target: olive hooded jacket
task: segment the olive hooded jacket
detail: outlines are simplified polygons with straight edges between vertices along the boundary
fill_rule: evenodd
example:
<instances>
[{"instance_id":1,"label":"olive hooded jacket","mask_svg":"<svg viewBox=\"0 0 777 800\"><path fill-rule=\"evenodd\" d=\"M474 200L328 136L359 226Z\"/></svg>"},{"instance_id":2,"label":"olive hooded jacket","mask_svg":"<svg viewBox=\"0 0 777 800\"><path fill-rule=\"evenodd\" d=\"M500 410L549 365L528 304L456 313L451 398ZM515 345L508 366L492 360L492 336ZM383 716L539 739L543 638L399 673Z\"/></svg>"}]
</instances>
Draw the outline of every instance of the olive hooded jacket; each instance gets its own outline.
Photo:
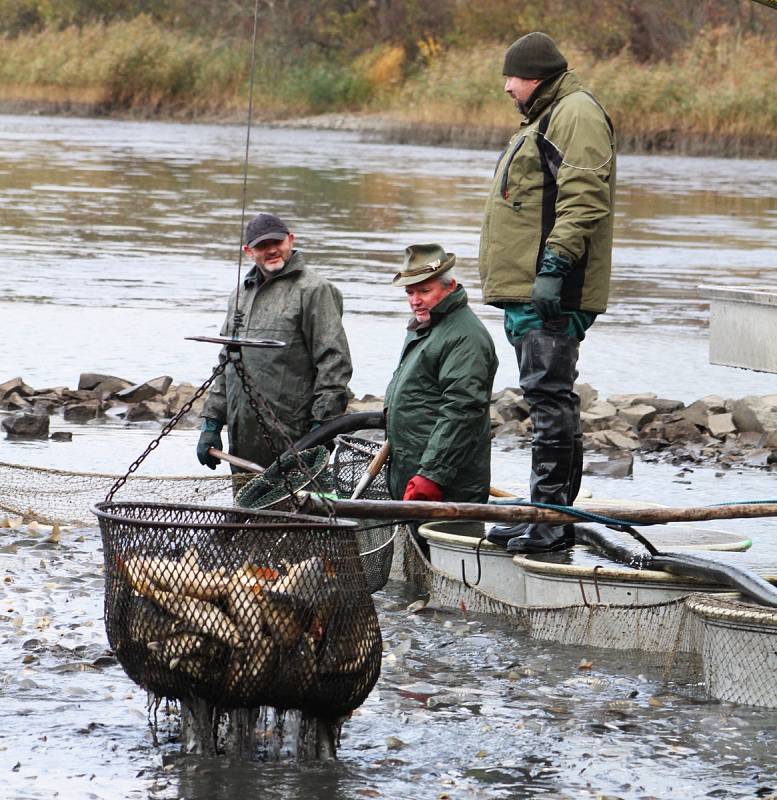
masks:
<instances>
[{"instance_id":1,"label":"olive hooded jacket","mask_svg":"<svg viewBox=\"0 0 777 800\"><path fill-rule=\"evenodd\" d=\"M615 182L615 139L608 116L590 94L585 91L576 76L567 71L559 77L539 86L530 102L526 118L499 159L486 206L481 235L479 265L485 303L496 305L529 302L533 283L545 246L568 258L574 266L563 281L562 308L600 313L606 310L610 280Z\"/></svg>"},{"instance_id":2,"label":"olive hooded jacket","mask_svg":"<svg viewBox=\"0 0 777 800\"><path fill-rule=\"evenodd\" d=\"M401 499L408 480L418 473L442 486L445 500L477 502L487 502L490 482L490 401L493 382L498 363L493 342L487 330L469 307L465 289L459 286L432 309L430 322L427 326L410 325L399 362L386 392L387 437L390 444L389 485L392 498Z\"/></svg>"},{"instance_id":3,"label":"olive hooded jacket","mask_svg":"<svg viewBox=\"0 0 777 800\"><path fill-rule=\"evenodd\" d=\"M286 437L293 442L308 432L314 424L343 414L347 404L347 386L352 374L350 353L342 322L343 303L340 290L305 265L302 254L296 250L282 271L262 281L257 266L249 272L240 288L239 308L245 314L240 336L249 339L273 339L285 342L285 346L276 348L242 348L242 358L248 377L279 421ZM201 415L228 424L230 453L266 466L287 447L286 439L275 429L271 435L272 447L266 438L265 427L274 428L273 423L263 416L267 426L261 425L233 365L229 365L212 385ZM229 299L227 317L221 331L222 336L231 335L237 291ZM224 348L219 357L221 362L228 357Z\"/></svg>"}]
</instances>

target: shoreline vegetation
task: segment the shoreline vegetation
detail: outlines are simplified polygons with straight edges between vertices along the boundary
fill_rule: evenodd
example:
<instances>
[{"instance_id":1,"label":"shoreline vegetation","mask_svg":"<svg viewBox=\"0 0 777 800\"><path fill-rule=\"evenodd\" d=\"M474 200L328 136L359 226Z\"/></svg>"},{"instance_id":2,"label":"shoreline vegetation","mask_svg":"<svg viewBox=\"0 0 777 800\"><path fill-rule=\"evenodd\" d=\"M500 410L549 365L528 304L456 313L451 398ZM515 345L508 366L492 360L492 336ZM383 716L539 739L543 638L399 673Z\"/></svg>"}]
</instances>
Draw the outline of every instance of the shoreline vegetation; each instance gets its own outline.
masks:
<instances>
[{"instance_id":1,"label":"shoreline vegetation","mask_svg":"<svg viewBox=\"0 0 777 800\"><path fill-rule=\"evenodd\" d=\"M397 142L501 149L520 119L502 88L501 64L507 40L495 41L487 29L481 37L425 35L412 42L380 41L352 50L303 47L292 53L260 40L255 70L254 123L261 124L349 129ZM246 20L233 32L182 31L146 12L128 19L40 25L5 34L0 43L0 110L6 113L38 113L188 121L245 123L248 103L250 31ZM777 13L765 10L770 28L746 30L726 19L721 25L704 25L661 58L640 56L632 42L597 48L562 28L558 44L587 87L595 93L614 119L621 152L777 158L777 51L774 47Z\"/></svg>"}]
</instances>

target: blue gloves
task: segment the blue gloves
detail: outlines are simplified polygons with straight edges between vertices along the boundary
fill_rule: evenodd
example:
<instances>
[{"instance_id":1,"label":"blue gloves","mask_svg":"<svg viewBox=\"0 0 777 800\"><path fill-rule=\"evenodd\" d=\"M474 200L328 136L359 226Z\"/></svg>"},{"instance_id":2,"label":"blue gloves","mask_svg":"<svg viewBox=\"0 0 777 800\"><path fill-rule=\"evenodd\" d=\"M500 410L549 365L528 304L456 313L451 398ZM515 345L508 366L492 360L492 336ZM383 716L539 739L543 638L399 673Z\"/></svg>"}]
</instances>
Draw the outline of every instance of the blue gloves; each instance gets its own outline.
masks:
<instances>
[{"instance_id":1,"label":"blue gloves","mask_svg":"<svg viewBox=\"0 0 777 800\"><path fill-rule=\"evenodd\" d=\"M223 424L212 418L204 418L201 429L201 432L196 451L198 460L201 464L215 470L216 466L220 463L220 459L215 458L208 453L209 448L223 449L220 432Z\"/></svg>"},{"instance_id":2,"label":"blue gloves","mask_svg":"<svg viewBox=\"0 0 777 800\"><path fill-rule=\"evenodd\" d=\"M572 270L572 262L565 256L559 254L546 247L544 250L539 272L536 275L532 290L531 299L532 304L540 317L546 322L561 317L561 294L564 277Z\"/></svg>"}]
</instances>

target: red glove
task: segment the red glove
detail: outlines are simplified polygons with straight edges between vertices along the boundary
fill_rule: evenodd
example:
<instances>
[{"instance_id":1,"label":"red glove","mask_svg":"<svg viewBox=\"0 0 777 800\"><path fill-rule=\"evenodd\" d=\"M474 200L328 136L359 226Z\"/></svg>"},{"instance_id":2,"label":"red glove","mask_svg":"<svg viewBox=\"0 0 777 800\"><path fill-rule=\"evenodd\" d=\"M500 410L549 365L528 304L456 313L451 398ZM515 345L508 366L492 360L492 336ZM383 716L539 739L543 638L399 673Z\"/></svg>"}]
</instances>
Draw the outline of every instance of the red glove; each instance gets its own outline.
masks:
<instances>
[{"instance_id":1,"label":"red glove","mask_svg":"<svg viewBox=\"0 0 777 800\"><path fill-rule=\"evenodd\" d=\"M414 475L408 482L405 489L403 500L432 501L442 501L443 497L443 492L441 487L436 483L420 475Z\"/></svg>"}]
</instances>

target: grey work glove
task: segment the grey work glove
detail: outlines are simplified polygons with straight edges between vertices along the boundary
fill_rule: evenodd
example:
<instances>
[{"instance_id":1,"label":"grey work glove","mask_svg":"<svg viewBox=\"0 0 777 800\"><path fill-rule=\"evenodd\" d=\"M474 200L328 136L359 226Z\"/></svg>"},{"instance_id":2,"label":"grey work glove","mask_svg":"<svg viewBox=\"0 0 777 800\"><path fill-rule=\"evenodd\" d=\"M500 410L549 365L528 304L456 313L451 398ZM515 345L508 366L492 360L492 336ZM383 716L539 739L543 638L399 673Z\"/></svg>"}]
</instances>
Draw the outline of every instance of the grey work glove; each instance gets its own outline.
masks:
<instances>
[{"instance_id":1,"label":"grey work glove","mask_svg":"<svg viewBox=\"0 0 777 800\"><path fill-rule=\"evenodd\" d=\"M534 308L543 321L547 322L559 318L561 314L561 294L564 278L572 268L572 262L566 257L558 254L546 247L543 253L543 258L532 288L531 301Z\"/></svg>"},{"instance_id":2,"label":"grey work glove","mask_svg":"<svg viewBox=\"0 0 777 800\"><path fill-rule=\"evenodd\" d=\"M215 470L216 466L220 463L220 459L214 457L208 453L209 448L223 449L220 432L223 424L212 418L205 418L202 425L201 432L196 451L198 460L203 465Z\"/></svg>"}]
</instances>

